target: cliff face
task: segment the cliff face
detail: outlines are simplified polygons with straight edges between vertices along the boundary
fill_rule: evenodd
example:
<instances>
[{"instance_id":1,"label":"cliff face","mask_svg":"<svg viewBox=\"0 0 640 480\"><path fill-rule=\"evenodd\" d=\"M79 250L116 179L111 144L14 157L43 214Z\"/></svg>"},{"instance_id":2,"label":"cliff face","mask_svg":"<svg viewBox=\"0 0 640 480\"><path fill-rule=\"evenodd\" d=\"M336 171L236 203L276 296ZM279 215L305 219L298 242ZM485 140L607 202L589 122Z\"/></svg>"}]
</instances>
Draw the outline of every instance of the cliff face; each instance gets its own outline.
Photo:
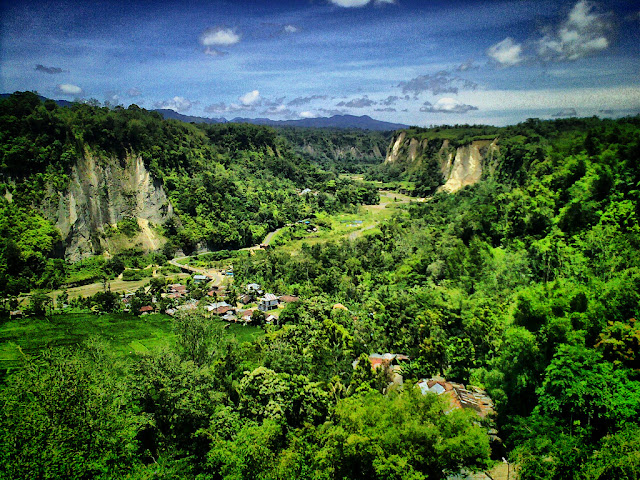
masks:
<instances>
[{"instance_id":1,"label":"cliff face","mask_svg":"<svg viewBox=\"0 0 640 480\"><path fill-rule=\"evenodd\" d=\"M51 190L45 203L39 206L45 215L60 229L65 245L65 257L71 261L76 261L99 252L118 250L117 239L105 234L105 226L112 226L128 216L137 219L141 232L129 243L145 250L154 250L162 246L164 240L154 233L149 224L162 224L168 217L173 215L173 209L159 181L153 179L139 156L128 156L122 161L95 156L88 150L73 168L68 189L63 193Z\"/></svg>"},{"instance_id":2,"label":"cliff face","mask_svg":"<svg viewBox=\"0 0 640 480\"><path fill-rule=\"evenodd\" d=\"M492 161L498 152L497 140L477 140L465 145L455 148L451 147L449 140L429 140L410 137L403 131L393 138L389 146L385 162L403 165L407 171L415 170L426 162L435 162L441 173L443 184L438 189L451 193L458 191L465 186L475 184L481 179L483 172L491 168Z\"/></svg>"}]
</instances>

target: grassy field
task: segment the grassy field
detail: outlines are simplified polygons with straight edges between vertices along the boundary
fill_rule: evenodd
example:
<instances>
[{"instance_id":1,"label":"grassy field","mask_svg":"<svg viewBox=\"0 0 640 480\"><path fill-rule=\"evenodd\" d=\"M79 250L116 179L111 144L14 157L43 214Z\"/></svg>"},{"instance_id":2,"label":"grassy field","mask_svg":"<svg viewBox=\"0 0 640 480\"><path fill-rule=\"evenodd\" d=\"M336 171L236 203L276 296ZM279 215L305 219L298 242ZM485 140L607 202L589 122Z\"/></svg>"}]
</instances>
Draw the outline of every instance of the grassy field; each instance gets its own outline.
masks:
<instances>
[{"instance_id":1,"label":"grassy field","mask_svg":"<svg viewBox=\"0 0 640 480\"><path fill-rule=\"evenodd\" d=\"M66 346L70 347L80 344L93 336L101 337L109 343L113 351L120 356L125 356L152 351L175 343L171 316L157 314L139 317L128 314L112 314L98 315L79 313L57 315L47 318L28 318L11 320L0 324L0 371L18 366L24 354L34 356L43 349L50 347ZM263 334L262 328L232 324L223 331L229 335L233 335L239 342L252 341Z\"/></svg>"},{"instance_id":2,"label":"grassy field","mask_svg":"<svg viewBox=\"0 0 640 480\"><path fill-rule=\"evenodd\" d=\"M376 205L368 205L360 206L357 213L342 213L328 216L318 217L330 224L331 228L320 227L318 232L306 233L302 239L286 241L283 245L277 247L290 252L299 251L303 242L310 245L332 241L338 241L344 238L354 239L369 232L374 232L380 223L390 218L396 213L401 212L402 206L419 200L399 193L398 192L380 192L380 203ZM282 243L277 241L280 235L284 233L284 230L274 238L275 243Z\"/></svg>"}]
</instances>

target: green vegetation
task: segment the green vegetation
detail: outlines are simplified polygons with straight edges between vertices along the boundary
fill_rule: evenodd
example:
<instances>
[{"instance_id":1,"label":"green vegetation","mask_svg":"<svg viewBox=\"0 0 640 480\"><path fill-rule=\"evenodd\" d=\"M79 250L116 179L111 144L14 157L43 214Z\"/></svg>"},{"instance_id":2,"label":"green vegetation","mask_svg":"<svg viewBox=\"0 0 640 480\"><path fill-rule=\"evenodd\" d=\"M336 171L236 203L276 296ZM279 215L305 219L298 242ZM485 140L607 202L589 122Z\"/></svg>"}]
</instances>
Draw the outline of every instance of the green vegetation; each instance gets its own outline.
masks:
<instances>
[{"instance_id":1,"label":"green vegetation","mask_svg":"<svg viewBox=\"0 0 640 480\"><path fill-rule=\"evenodd\" d=\"M466 127L409 130L408 135L457 142L499 136L499 153L482 181L455 194L435 194L424 202L393 202L388 192L381 196L393 209L376 204L381 195L373 185L322 171L300 160L288 143L269 128L236 125L194 126L162 121L140 110L114 111L79 105L61 113L49 105L26 105L14 97L12 109L36 116L26 123L15 114L14 125L31 125L46 112L69 121L59 128L76 129L92 148L119 155L133 146L166 187L179 214L163 226L173 249L204 241L227 250L200 257L203 264L233 260L234 283L224 297L233 304L247 283L260 283L265 291L302 297L280 310L277 324L250 328L211 320L197 310L169 317L137 313L164 289L164 279L154 278L130 300L131 315L51 315L51 305L42 291L32 295L29 310L40 315L4 321L0 329L3 361L11 371L0 388L0 401L8 415L0 415L0 477L27 478L359 479L442 479L461 470L484 469L504 456L517 465L519 479L637 479L640 426L640 307L640 118L532 120L508 128ZM43 159L9 188L14 200L2 204L9 211L3 232L16 232L17 237L1 237L5 279L27 278L30 286L42 281L57 241L53 230L19 194L46 170ZM495 404L496 416L481 420L473 411L452 409L445 396L423 395L414 382L435 375L486 389ZM68 269L78 277L141 271L150 263L164 264L166 257L142 260L134 249L107 260L95 259ZM390 370L369 368L368 355L375 352L407 353L411 360L402 366L404 385L391 384ZM274 228L303 219L311 223L283 229L274 240L285 245L249 254L230 253ZM37 141L20 145L5 136L4 172L25 167L14 156L43 154ZM117 297L106 290L81 303L98 311L117 311ZM489 442L488 428L496 428L502 441ZM206 289L189 284L195 299L206 294ZM31 227L42 240L27 241ZM161 312L170 302L164 298L155 305ZM168 147L152 154L155 141ZM426 171L422 188L434 178Z\"/></svg>"}]
</instances>

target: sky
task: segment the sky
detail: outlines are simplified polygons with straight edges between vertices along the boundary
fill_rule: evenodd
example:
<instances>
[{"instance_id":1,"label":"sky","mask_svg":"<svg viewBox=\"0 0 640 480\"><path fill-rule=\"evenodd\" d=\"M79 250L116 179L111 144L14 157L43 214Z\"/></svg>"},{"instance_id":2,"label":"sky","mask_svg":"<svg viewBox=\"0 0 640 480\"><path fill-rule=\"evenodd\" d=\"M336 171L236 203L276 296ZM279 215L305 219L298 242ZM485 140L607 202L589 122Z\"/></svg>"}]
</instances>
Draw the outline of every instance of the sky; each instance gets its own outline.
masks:
<instances>
[{"instance_id":1,"label":"sky","mask_svg":"<svg viewBox=\"0 0 640 480\"><path fill-rule=\"evenodd\" d=\"M423 126L442 124L512 124L531 118L582 116L616 117L640 113L640 3L636 0L587 1L537 0L454 0L304 0L112 1L16 1L0 3L0 92L32 90L52 99L81 100L97 99L110 105L138 105L146 109L169 108L183 114L208 117L294 119L341 114L367 115L380 120Z\"/></svg>"}]
</instances>

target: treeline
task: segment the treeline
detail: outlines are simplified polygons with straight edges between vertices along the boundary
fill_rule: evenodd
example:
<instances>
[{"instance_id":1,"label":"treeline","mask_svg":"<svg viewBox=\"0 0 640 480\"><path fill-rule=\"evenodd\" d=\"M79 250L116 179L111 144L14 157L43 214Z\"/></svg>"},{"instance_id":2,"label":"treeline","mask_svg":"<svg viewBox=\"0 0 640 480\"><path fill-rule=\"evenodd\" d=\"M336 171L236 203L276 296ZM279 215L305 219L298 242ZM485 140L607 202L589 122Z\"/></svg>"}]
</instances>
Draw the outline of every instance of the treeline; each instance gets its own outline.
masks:
<instances>
[{"instance_id":1,"label":"treeline","mask_svg":"<svg viewBox=\"0 0 640 480\"><path fill-rule=\"evenodd\" d=\"M407 213L382 226L381 231L348 243L306 246L297 257L275 251L251 258L236 267L236 279L258 281L275 290L291 289L303 296L325 295L346 305L354 313L353 331L370 350L408 353L413 360L405 372L410 378L436 374L485 387L496 403L498 427L509 458L519 464L519 479L637 478L640 425L639 323L640 265L640 117L615 120L584 119L549 122L529 121L511 128L514 136L501 138L501 151L495 175L454 195L437 194L427 203L410 205Z\"/></svg>"}]
</instances>

